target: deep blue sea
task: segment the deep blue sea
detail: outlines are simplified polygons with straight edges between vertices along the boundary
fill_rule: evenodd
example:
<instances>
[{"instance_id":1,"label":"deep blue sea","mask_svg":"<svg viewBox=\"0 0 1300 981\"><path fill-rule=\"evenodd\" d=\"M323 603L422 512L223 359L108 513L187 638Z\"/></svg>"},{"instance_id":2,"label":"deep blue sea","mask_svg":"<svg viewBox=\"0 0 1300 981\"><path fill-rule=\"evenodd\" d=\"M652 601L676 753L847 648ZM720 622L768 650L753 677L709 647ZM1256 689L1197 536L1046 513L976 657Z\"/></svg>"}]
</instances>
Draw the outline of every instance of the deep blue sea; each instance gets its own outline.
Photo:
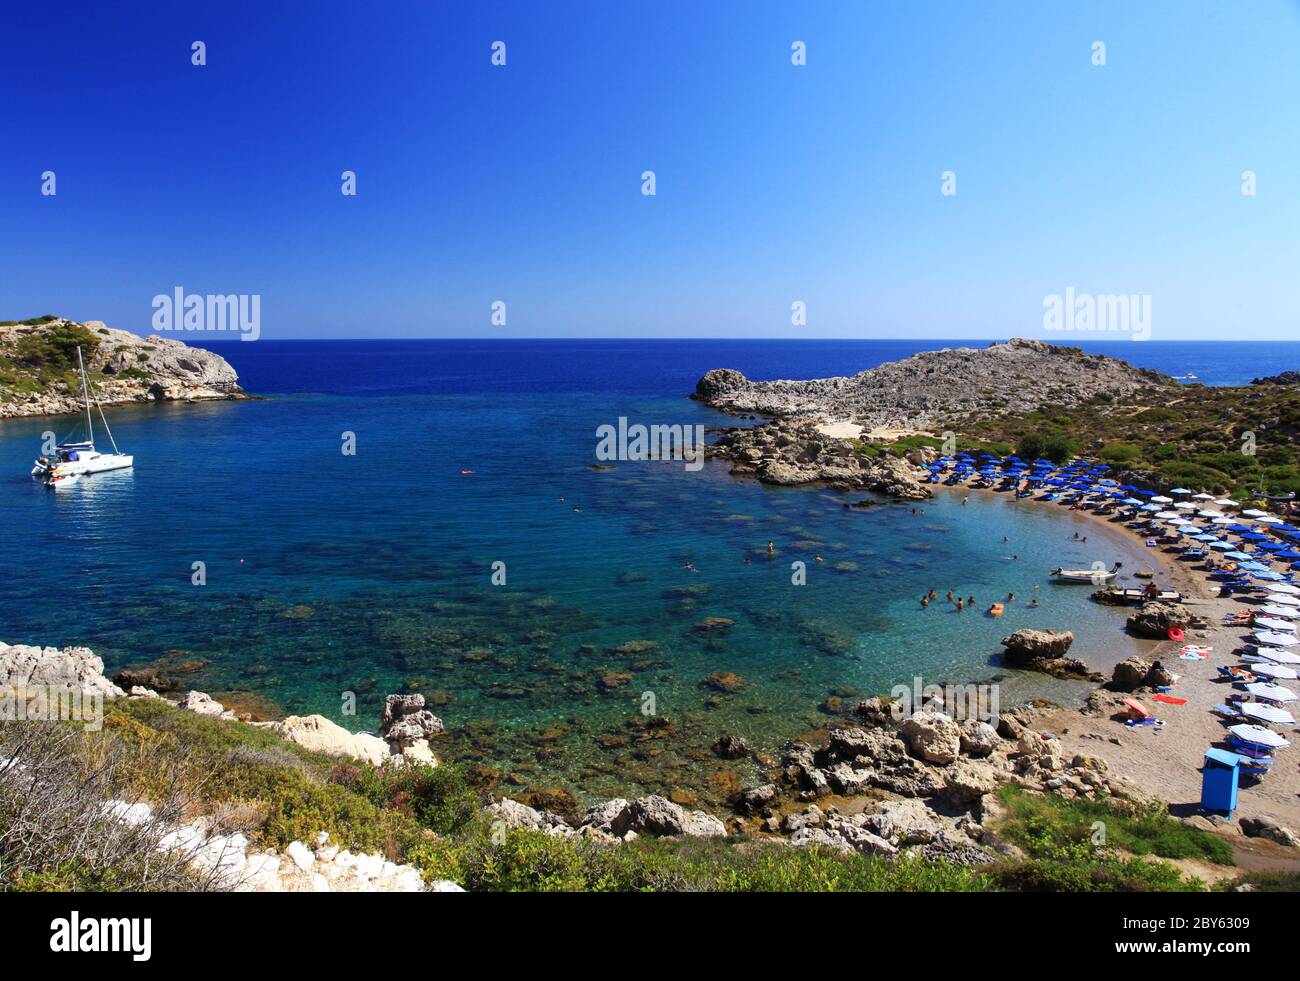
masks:
<instances>
[{"instance_id":1,"label":"deep blue sea","mask_svg":"<svg viewBox=\"0 0 1300 981\"><path fill-rule=\"evenodd\" d=\"M385 693L421 690L453 731L441 752L485 766L520 787L566 787L588 796L671 787L682 799L719 800L746 775L713 758L706 747L724 731L768 749L831 720L826 700L885 691L895 684L1006 677L1002 697L1073 697L1079 688L1041 676L1002 672L997 639L1021 625L1074 629L1078 654L1103 666L1130 652L1118 612L1088 603L1088 588L1051 586L1046 573L1056 565L1120 560L1132 571L1149 561L1130 537L1052 505L946 492L925 504L846 509L847 496L824 490L771 488L732 478L720 464L689 473L679 462L618 463L611 471L595 468L596 427L617 422L735 425L687 397L706 369L732 366L757 379L848 374L943 342L535 341L256 342L212 345L230 360L257 401L116 408L108 416L121 448L136 455L135 470L91 478L66 491L46 492L27 475L45 429L71 436L74 418L0 421L0 641L93 647L111 668L155 664L183 685L268 714L321 712L355 729L374 727ZM1117 343L1089 348L1210 384L1230 384L1300 365L1300 345ZM958 613L943 602L922 610L918 597L930 589L976 597L976 609ZM647 734L638 722L648 696L673 729ZM740 691L720 694L703 683L715 671L740 675ZM1000 621L978 612L1010 593L1017 596ZM794 560L808 563L807 585L790 583ZM343 713L346 691L358 694L356 717ZM345 433L355 434L355 456L341 453ZM206 568L206 585L191 583L196 561ZM497 562L505 563L505 585L490 582Z\"/></svg>"}]
</instances>

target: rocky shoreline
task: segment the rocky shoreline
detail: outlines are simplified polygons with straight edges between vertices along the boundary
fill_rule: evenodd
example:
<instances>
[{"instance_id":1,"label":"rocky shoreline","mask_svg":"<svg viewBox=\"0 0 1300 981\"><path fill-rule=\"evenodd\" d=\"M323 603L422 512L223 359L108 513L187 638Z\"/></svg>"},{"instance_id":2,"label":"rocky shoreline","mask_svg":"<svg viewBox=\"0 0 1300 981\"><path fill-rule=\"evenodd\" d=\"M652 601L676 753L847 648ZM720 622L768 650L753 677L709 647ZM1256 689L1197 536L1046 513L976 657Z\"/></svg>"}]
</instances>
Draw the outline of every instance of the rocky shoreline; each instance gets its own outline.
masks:
<instances>
[{"instance_id":1,"label":"rocky shoreline","mask_svg":"<svg viewBox=\"0 0 1300 981\"><path fill-rule=\"evenodd\" d=\"M157 402L185 402L246 399L235 371L224 358L212 352L157 335L143 336L108 327L101 321L77 322L58 317L0 326L0 419L78 413L85 411L81 391L68 380L76 368L75 347L81 345L97 401L103 405Z\"/></svg>"},{"instance_id":2,"label":"rocky shoreline","mask_svg":"<svg viewBox=\"0 0 1300 981\"><path fill-rule=\"evenodd\" d=\"M659 795L602 801L569 818L504 796L485 806L482 816L492 824L612 847L642 837L723 837L744 833L773 846L814 847L891 859L905 856L974 867L1022 855L991 828L1003 811L997 793L1006 783L1067 798L1112 799L1150 807L1151 797L1095 754L1066 751L1057 735L1036 724L1045 707L1021 706L987 720L958 720L945 712L942 694L906 713L878 697L860 701L847 718L810 740L793 740L766 767L770 781L736 792L725 816L690 810ZM310 845L296 840L283 850L252 850L243 835L218 835L198 817L166 840L184 845L207 872L226 876L234 888L274 891L459 889L451 882L419 883L417 870L387 862L380 856L346 854L319 834ZM277 722L245 723L204 693L192 691L169 703L179 709L241 725L258 726L308 749L377 766L439 765L432 748L445 728L419 695L389 695L379 733L351 733L321 716L291 717ZM137 685L126 691L104 676L102 661L84 646L61 649L0 644L0 691L41 687L80 691L104 698L159 699L158 693ZM1127 691L1168 681L1161 668L1132 659L1120 666L1110 687ZM755 756L743 740L723 738L713 750L731 758ZM1083 712L1104 712L1121 695L1099 688ZM147 806L123 804L123 820L148 820ZM1259 834L1280 841L1274 825L1267 822Z\"/></svg>"},{"instance_id":3,"label":"rocky shoreline","mask_svg":"<svg viewBox=\"0 0 1300 981\"><path fill-rule=\"evenodd\" d=\"M827 435L818 423L793 419L778 419L752 427L725 430L715 443L706 446L706 455L730 461L732 475L756 478L765 483L783 486L819 483L840 491L868 491L903 500L924 500L932 495L931 489L920 481L927 472L918 464L927 458L919 452L910 460L886 454L864 456L855 440Z\"/></svg>"}]
</instances>

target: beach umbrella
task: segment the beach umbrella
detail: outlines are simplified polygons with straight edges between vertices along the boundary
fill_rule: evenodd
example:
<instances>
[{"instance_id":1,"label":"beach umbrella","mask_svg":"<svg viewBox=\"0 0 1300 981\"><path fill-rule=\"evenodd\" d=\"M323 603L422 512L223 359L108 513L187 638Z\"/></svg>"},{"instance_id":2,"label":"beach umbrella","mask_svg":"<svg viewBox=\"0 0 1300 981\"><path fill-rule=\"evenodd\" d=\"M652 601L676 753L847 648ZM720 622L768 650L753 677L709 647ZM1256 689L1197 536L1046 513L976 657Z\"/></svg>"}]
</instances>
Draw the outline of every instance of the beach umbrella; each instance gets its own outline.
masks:
<instances>
[{"instance_id":1,"label":"beach umbrella","mask_svg":"<svg viewBox=\"0 0 1300 981\"><path fill-rule=\"evenodd\" d=\"M1292 634L1273 631L1258 631L1253 634L1255 642L1260 646L1292 647L1300 643L1296 636Z\"/></svg>"},{"instance_id":2,"label":"beach umbrella","mask_svg":"<svg viewBox=\"0 0 1300 981\"><path fill-rule=\"evenodd\" d=\"M1131 497L1127 497L1123 499L1122 503L1129 505L1141 505L1141 501Z\"/></svg>"},{"instance_id":3,"label":"beach umbrella","mask_svg":"<svg viewBox=\"0 0 1300 981\"><path fill-rule=\"evenodd\" d=\"M1234 523L1234 519L1227 517L1220 517L1212 520L1211 523L1218 525L1230 525Z\"/></svg>"},{"instance_id":4,"label":"beach umbrella","mask_svg":"<svg viewBox=\"0 0 1300 981\"><path fill-rule=\"evenodd\" d=\"M1244 516L1255 518L1259 518L1268 516L1268 513L1257 509L1247 509L1241 512Z\"/></svg>"},{"instance_id":5,"label":"beach umbrella","mask_svg":"<svg viewBox=\"0 0 1300 981\"><path fill-rule=\"evenodd\" d=\"M1268 603L1291 607L1300 607L1300 598L1279 592L1275 592L1270 594L1265 598Z\"/></svg>"},{"instance_id":6,"label":"beach umbrella","mask_svg":"<svg viewBox=\"0 0 1300 981\"><path fill-rule=\"evenodd\" d=\"M1210 543L1210 547L1217 550L1226 551L1234 551L1234 547L1231 543L1216 540Z\"/></svg>"},{"instance_id":7,"label":"beach umbrella","mask_svg":"<svg viewBox=\"0 0 1300 981\"><path fill-rule=\"evenodd\" d=\"M1180 510L1194 510L1198 507L1193 503L1189 502L1180 502L1174 506Z\"/></svg>"},{"instance_id":8,"label":"beach umbrella","mask_svg":"<svg viewBox=\"0 0 1300 981\"><path fill-rule=\"evenodd\" d=\"M1277 707L1253 702L1248 702L1238 706L1243 716L1268 723L1282 725L1296 725L1295 719L1286 711Z\"/></svg>"},{"instance_id":9,"label":"beach umbrella","mask_svg":"<svg viewBox=\"0 0 1300 981\"><path fill-rule=\"evenodd\" d=\"M1175 488L1170 491L1170 493L1175 494L1190 494L1193 492L1189 489L1183 488Z\"/></svg>"},{"instance_id":10,"label":"beach umbrella","mask_svg":"<svg viewBox=\"0 0 1300 981\"><path fill-rule=\"evenodd\" d=\"M1235 507L1239 506L1239 502L1226 498L1221 499L1216 499L1214 503L1221 506L1230 507Z\"/></svg>"},{"instance_id":11,"label":"beach umbrella","mask_svg":"<svg viewBox=\"0 0 1300 981\"><path fill-rule=\"evenodd\" d=\"M1158 503L1162 504L1169 503L1173 503L1173 499L1162 495L1158 495L1151 498L1152 503Z\"/></svg>"},{"instance_id":12,"label":"beach umbrella","mask_svg":"<svg viewBox=\"0 0 1300 981\"><path fill-rule=\"evenodd\" d=\"M1300 587L1287 583L1282 583L1272 587L1273 594L1283 594L1289 596L1300 596Z\"/></svg>"},{"instance_id":13,"label":"beach umbrella","mask_svg":"<svg viewBox=\"0 0 1300 981\"><path fill-rule=\"evenodd\" d=\"M1253 625L1259 627L1264 627L1270 630L1277 630L1295 633L1297 627L1288 620L1266 616L1264 617L1256 617Z\"/></svg>"},{"instance_id":14,"label":"beach umbrella","mask_svg":"<svg viewBox=\"0 0 1300 981\"><path fill-rule=\"evenodd\" d=\"M1300 654L1278 648L1260 647L1255 650L1255 655L1277 664L1300 664Z\"/></svg>"},{"instance_id":15,"label":"beach umbrella","mask_svg":"<svg viewBox=\"0 0 1300 981\"><path fill-rule=\"evenodd\" d=\"M1289 689L1275 684L1264 682L1256 682L1245 685L1245 690L1255 697L1278 703L1287 703L1298 700L1296 694Z\"/></svg>"},{"instance_id":16,"label":"beach umbrella","mask_svg":"<svg viewBox=\"0 0 1300 981\"><path fill-rule=\"evenodd\" d=\"M1271 571L1255 571L1250 574L1256 579L1271 582L1275 582L1283 580L1284 576L1279 573Z\"/></svg>"},{"instance_id":17,"label":"beach umbrella","mask_svg":"<svg viewBox=\"0 0 1300 981\"><path fill-rule=\"evenodd\" d=\"M1150 714L1149 710L1140 702L1134 699L1124 699L1123 703L1130 711L1134 715L1138 718L1148 718Z\"/></svg>"},{"instance_id":18,"label":"beach umbrella","mask_svg":"<svg viewBox=\"0 0 1300 981\"><path fill-rule=\"evenodd\" d=\"M1194 499L1199 500L1216 500L1212 495L1202 492L1194 495Z\"/></svg>"},{"instance_id":19,"label":"beach umbrella","mask_svg":"<svg viewBox=\"0 0 1300 981\"><path fill-rule=\"evenodd\" d=\"M1218 540L1215 536L1207 534L1203 534L1195 536L1194 540L1204 543L1216 543Z\"/></svg>"},{"instance_id":20,"label":"beach umbrella","mask_svg":"<svg viewBox=\"0 0 1300 981\"><path fill-rule=\"evenodd\" d=\"M1280 680L1297 680L1297 675L1295 669L1274 663L1263 663L1253 665L1251 669L1252 673Z\"/></svg>"},{"instance_id":21,"label":"beach umbrella","mask_svg":"<svg viewBox=\"0 0 1300 981\"><path fill-rule=\"evenodd\" d=\"M1290 619L1300 616L1300 611L1293 607L1284 605L1277 605L1271 603L1260 608L1259 612L1271 617L1280 617Z\"/></svg>"},{"instance_id":22,"label":"beach umbrella","mask_svg":"<svg viewBox=\"0 0 1300 981\"><path fill-rule=\"evenodd\" d=\"M1225 557L1241 561L1247 561L1253 557L1247 553L1236 551L1230 551L1225 553ZM1265 567L1260 566L1260 569L1264 569Z\"/></svg>"},{"instance_id":23,"label":"beach umbrella","mask_svg":"<svg viewBox=\"0 0 1300 981\"><path fill-rule=\"evenodd\" d=\"M1220 512L1212 510L1201 510L1196 513L1201 517L1212 518L1220 518L1225 516Z\"/></svg>"},{"instance_id":24,"label":"beach umbrella","mask_svg":"<svg viewBox=\"0 0 1300 981\"><path fill-rule=\"evenodd\" d=\"M1176 512L1170 511L1160 511L1154 516L1159 519L1181 519L1182 516Z\"/></svg>"},{"instance_id":25,"label":"beach umbrella","mask_svg":"<svg viewBox=\"0 0 1300 981\"><path fill-rule=\"evenodd\" d=\"M1258 523L1274 526L1278 526L1283 524L1282 519L1269 515L1257 518Z\"/></svg>"},{"instance_id":26,"label":"beach umbrella","mask_svg":"<svg viewBox=\"0 0 1300 981\"><path fill-rule=\"evenodd\" d=\"M1244 741L1269 748L1284 748L1290 746L1289 742L1271 730L1255 725L1242 723L1229 727L1229 731Z\"/></svg>"}]
</instances>

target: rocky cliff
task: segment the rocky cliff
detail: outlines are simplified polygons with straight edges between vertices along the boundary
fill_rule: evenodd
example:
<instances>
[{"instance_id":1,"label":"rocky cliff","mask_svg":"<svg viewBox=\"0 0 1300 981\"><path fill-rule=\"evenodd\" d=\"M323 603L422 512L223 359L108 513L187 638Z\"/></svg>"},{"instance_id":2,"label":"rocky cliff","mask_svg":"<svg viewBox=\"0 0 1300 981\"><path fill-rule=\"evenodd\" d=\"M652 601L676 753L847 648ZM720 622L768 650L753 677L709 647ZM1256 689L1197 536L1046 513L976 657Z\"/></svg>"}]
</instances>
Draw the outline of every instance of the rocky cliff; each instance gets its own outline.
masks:
<instances>
[{"instance_id":1,"label":"rocky cliff","mask_svg":"<svg viewBox=\"0 0 1300 981\"><path fill-rule=\"evenodd\" d=\"M46 317L30 321L0 323L0 418L81 412L82 401L76 369L76 348L81 346L91 384L101 404L158 401L185 401L245 398L234 369L219 355L156 335L144 337L94 321L79 323L62 318Z\"/></svg>"},{"instance_id":2,"label":"rocky cliff","mask_svg":"<svg viewBox=\"0 0 1300 981\"><path fill-rule=\"evenodd\" d=\"M925 352L853 375L801 381L752 381L734 369L714 369L700 379L693 397L723 411L759 413L772 416L850 420L868 427L922 429L940 424L955 415L1004 415L1030 412L1043 405L1078 406L1098 396L1113 398L1149 391L1178 392L1178 383L1170 377L1113 358L1087 354L1077 348L1049 345L1036 340L1014 339L982 348L962 348Z\"/></svg>"}]
</instances>

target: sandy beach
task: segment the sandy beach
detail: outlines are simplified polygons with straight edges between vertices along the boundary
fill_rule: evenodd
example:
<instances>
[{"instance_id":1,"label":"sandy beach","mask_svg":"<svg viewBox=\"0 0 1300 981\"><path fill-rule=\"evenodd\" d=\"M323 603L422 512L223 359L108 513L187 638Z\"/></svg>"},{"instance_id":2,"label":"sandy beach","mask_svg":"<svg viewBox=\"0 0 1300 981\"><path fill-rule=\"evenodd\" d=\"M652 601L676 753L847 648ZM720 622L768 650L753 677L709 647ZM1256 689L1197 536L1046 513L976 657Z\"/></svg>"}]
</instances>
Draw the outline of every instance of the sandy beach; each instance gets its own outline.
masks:
<instances>
[{"instance_id":1,"label":"sandy beach","mask_svg":"<svg viewBox=\"0 0 1300 981\"><path fill-rule=\"evenodd\" d=\"M1205 750L1225 739L1227 722L1211 711L1213 706L1224 701L1233 687L1216 673L1219 666L1240 664L1239 648L1251 631L1242 627L1221 625L1224 614L1264 604L1238 596L1219 599L1198 567L1176 560L1177 551L1149 549L1155 580L1162 588L1173 587L1183 594L1185 604L1210 623L1208 630L1189 632L1188 642L1214 649L1207 660L1181 660L1176 653L1181 645L1166 641L1138 642L1148 646L1142 657L1162 660L1178 678L1170 694L1188 701L1180 706L1144 701L1165 724L1161 729L1130 727L1106 714L1097 717L1069 707L1046 711L1038 718L1042 727L1057 734L1068 751L1102 756L1120 773L1151 794L1167 802L1176 817L1198 813L1201 784L1200 768ZM1281 751L1270 773L1259 782L1241 788L1236 818L1266 815L1291 828L1300 827L1300 771L1293 748ZM1138 538L1124 523L1085 511L1068 511L1089 524ZM1251 839L1250 851L1271 860L1275 849ZM1126 608L1116 608L1116 631L1122 634ZM1112 665L1092 665L1108 674Z\"/></svg>"}]
</instances>

